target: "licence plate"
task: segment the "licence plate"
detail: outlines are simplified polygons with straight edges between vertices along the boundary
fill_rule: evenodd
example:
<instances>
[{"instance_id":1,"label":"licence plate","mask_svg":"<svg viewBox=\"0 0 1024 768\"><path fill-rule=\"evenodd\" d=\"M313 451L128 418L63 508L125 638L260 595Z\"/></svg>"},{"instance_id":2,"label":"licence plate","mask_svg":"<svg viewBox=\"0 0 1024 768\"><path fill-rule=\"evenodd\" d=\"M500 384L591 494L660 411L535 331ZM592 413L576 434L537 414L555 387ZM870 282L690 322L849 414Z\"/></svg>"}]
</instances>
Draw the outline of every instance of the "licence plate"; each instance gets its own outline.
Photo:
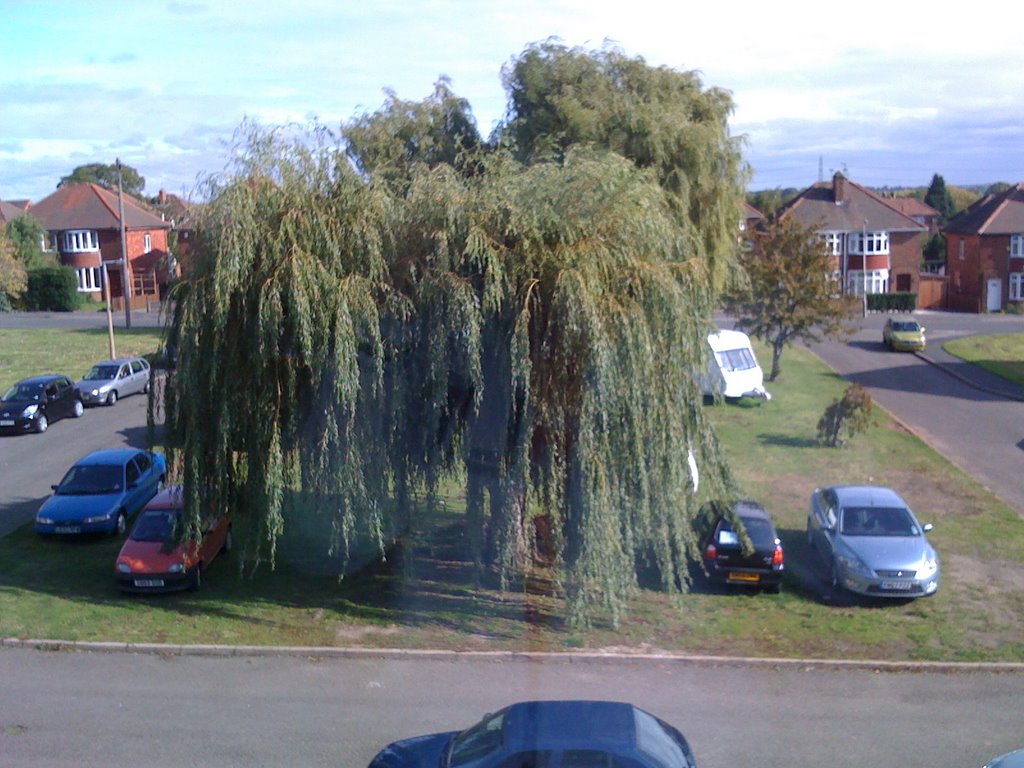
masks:
<instances>
[{"instance_id":1,"label":"licence plate","mask_svg":"<svg viewBox=\"0 0 1024 768\"><path fill-rule=\"evenodd\" d=\"M164 580L160 579L134 579L134 586L139 587L164 587Z\"/></svg>"},{"instance_id":2,"label":"licence plate","mask_svg":"<svg viewBox=\"0 0 1024 768\"><path fill-rule=\"evenodd\" d=\"M727 575L727 580L732 581L754 582L758 582L760 578L759 574L755 573L742 573L732 572Z\"/></svg>"},{"instance_id":3,"label":"licence plate","mask_svg":"<svg viewBox=\"0 0 1024 768\"><path fill-rule=\"evenodd\" d=\"M15 424L14 420L8 420L4 419L6 420L0 420L0 426L14 426Z\"/></svg>"},{"instance_id":4,"label":"licence plate","mask_svg":"<svg viewBox=\"0 0 1024 768\"><path fill-rule=\"evenodd\" d=\"M76 526L57 526L54 530L58 533L69 534L73 534L80 533L81 531L80 527Z\"/></svg>"},{"instance_id":5,"label":"licence plate","mask_svg":"<svg viewBox=\"0 0 1024 768\"><path fill-rule=\"evenodd\" d=\"M898 581L882 581L880 585L882 589L891 590L898 590L908 591L913 589L914 585L912 582Z\"/></svg>"}]
</instances>

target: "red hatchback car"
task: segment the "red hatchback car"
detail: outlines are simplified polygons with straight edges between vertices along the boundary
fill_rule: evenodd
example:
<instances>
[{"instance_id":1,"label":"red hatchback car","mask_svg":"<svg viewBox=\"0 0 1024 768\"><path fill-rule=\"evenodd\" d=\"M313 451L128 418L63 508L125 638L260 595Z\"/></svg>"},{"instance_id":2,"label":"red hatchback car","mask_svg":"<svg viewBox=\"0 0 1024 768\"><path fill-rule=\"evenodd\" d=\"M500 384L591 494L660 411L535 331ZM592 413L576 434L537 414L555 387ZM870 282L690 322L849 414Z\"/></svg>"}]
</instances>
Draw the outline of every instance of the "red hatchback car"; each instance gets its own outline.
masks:
<instances>
[{"instance_id":1,"label":"red hatchback car","mask_svg":"<svg viewBox=\"0 0 1024 768\"><path fill-rule=\"evenodd\" d=\"M205 522L200 542L184 542L183 507L183 494L180 486L172 486L158 493L140 513L116 560L115 578L120 589L130 592L157 592L199 588L203 571L219 553L231 549L231 525L227 514L221 514Z\"/></svg>"}]
</instances>

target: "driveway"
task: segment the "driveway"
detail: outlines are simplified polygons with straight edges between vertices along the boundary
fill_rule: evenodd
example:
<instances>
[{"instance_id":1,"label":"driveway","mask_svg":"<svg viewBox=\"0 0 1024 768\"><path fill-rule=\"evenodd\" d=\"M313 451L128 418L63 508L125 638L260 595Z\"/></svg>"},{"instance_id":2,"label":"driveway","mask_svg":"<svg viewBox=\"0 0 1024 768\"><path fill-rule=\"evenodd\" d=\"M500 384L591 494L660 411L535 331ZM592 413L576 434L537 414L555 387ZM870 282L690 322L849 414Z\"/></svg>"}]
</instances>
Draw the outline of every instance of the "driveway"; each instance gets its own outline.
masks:
<instances>
[{"instance_id":1,"label":"driveway","mask_svg":"<svg viewBox=\"0 0 1024 768\"><path fill-rule=\"evenodd\" d=\"M973 315L920 311L915 316L927 327L928 347L924 354L891 353L881 344L881 331L886 315L872 315L862 320L856 334L846 343L828 341L810 346L813 351L844 378L867 387L875 401L957 466L984 484L989 489L1024 515L1024 390L943 352L942 343L958 337L983 334L1024 333L1024 317L1008 315Z\"/></svg>"}]
</instances>

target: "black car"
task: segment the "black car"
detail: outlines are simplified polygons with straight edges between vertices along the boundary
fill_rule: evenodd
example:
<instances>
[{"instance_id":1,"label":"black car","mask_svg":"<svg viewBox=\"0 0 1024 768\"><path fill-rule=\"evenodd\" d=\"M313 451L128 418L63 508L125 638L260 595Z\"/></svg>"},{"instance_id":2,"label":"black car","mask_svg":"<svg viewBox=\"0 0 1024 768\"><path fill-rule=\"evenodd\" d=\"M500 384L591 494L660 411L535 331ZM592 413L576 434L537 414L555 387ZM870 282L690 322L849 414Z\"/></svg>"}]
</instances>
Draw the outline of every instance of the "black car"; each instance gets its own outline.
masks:
<instances>
[{"instance_id":1,"label":"black car","mask_svg":"<svg viewBox=\"0 0 1024 768\"><path fill-rule=\"evenodd\" d=\"M712 504L705 508L703 526L705 532L701 543L706 571L713 581L731 586L762 587L777 594L780 590L784 569L784 554L781 541L771 520L762 506L754 501L740 501L730 505ZM743 540L744 535L750 541L748 546Z\"/></svg>"},{"instance_id":2,"label":"black car","mask_svg":"<svg viewBox=\"0 0 1024 768\"><path fill-rule=\"evenodd\" d=\"M82 417L84 409L79 391L67 376L51 374L24 379L9 388L0 401L0 434L18 434L32 431L43 433L51 423L67 416Z\"/></svg>"},{"instance_id":3,"label":"black car","mask_svg":"<svg viewBox=\"0 0 1024 768\"><path fill-rule=\"evenodd\" d=\"M477 724L462 732L448 732L406 739L388 745L372 761L369 768L408 768L422 766L433 768L567 768L584 766L624 768L695 768L696 763L687 741L679 731L656 717L628 703L600 701L535 701L514 704L484 718Z\"/></svg>"}]
</instances>

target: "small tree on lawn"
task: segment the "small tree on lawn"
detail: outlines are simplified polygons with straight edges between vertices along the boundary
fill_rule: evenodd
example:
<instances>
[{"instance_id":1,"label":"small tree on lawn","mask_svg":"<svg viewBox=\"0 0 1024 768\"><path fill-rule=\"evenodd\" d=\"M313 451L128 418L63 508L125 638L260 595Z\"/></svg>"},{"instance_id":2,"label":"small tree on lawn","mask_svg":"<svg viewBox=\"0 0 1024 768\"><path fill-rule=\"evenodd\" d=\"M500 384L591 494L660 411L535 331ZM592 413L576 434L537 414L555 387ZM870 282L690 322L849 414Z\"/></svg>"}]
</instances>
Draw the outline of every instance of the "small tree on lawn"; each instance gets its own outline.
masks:
<instances>
[{"instance_id":1,"label":"small tree on lawn","mask_svg":"<svg viewBox=\"0 0 1024 768\"><path fill-rule=\"evenodd\" d=\"M836 338L850 333L849 322L857 308L841 292L834 262L817 233L790 219L772 218L761 231L753 233L754 247L740 255L740 262L746 273L747 285L728 294L725 309L735 316L738 328L770 345L772 349L772 363L768 381L774 381L780 373L780 359L784 347L793 340L819 341L824 337Z\"/></svg>"},{"instance_id":2,"label":"small tree on lawn","mask_svg":"<svg viewBox=\"0 0 1024 768\"><path fill-rule=\"evenodd\" d=\"M818 423L818 443L828 447L840 447L849 439L866 430L870 423L872 401L868 391L858 384L854 383L848 386L841 399L835 399L826 409Z\"/></svg>"}]
</instances>

